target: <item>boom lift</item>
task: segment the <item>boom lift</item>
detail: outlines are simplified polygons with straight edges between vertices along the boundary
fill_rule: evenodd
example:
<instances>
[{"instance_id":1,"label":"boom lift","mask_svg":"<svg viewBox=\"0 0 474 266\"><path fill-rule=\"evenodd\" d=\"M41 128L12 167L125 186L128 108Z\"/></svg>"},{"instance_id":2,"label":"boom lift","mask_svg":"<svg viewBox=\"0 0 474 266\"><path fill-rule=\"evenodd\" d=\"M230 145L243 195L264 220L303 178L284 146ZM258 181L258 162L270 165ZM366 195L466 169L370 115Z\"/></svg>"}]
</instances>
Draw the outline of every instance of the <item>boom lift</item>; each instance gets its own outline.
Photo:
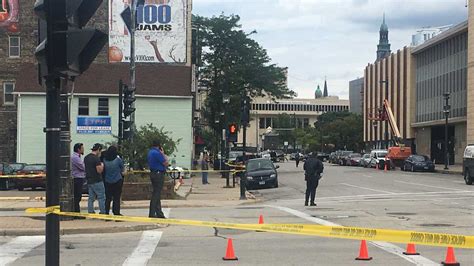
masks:
<instances>
[{"instance_id":1,"label":"boom lift","mask_svg":"<svg viewBox=\"0 0 474 266\"><path fill-rule=\"evenodd\" d=\"M378 113L375 117L369 117L369 120L382 121L388 121L392 132L392 139L396 146L389 147L385 162L391 162L387 165L387 169L398 167L402 167L404 162L412 153L411 148L405 146L402 142L402 138L391 108L388 100L386 98L383 103L383 108L380 109ZM383 167L379 168L383 170Z\"/></svg>"}]
</instances>

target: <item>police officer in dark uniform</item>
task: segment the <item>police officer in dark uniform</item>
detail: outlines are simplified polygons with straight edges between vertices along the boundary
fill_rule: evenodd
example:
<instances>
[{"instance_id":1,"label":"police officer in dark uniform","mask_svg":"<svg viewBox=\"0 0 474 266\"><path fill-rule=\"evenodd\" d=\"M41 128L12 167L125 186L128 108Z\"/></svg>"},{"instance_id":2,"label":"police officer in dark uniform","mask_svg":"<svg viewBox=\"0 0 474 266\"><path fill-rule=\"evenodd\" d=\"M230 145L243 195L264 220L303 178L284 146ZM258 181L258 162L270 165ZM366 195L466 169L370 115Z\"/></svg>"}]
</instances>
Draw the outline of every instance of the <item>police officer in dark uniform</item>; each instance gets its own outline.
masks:
<instances>
[{"instance_id":1,"label":"police officer in dark uniform","mask_svg":"<svg viewBox=\"0 0 474 266\"><path fill-rule=\"evenodd\" d=\"M305 206L308 206L308 202L311 196L310 206L316 206L315 202L316 190L318 186L321 175L323 173L324 167L323 163L318 159L316 157L314 153L310 153L309 158L305 161L304 165L305 175L305 180L307 184L305 199Z\"/></svg>"}]
</instances>

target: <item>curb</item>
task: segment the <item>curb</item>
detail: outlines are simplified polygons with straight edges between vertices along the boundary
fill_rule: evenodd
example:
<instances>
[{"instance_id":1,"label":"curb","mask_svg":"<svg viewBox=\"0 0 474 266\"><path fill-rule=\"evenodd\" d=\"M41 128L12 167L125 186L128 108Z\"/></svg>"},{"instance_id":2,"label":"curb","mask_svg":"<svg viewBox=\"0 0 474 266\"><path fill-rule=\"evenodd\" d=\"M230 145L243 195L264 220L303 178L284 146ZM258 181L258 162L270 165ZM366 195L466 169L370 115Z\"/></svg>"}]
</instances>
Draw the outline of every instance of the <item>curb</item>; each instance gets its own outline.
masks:
<instances>
[{"instance_id":1,"label":"curb","mask_svg":"<svg viewBox=\"0 0 474 266\"><path fill-rule=\"evenodd\" d=\"M450 170L435 170L436 173L446 174L459 175L463 175L463 172L462 171Z\"/></svg>"},{"instance_id":2,"label":"curb","mask_svg":"<svg viewBox=\"0 0 474 266\"><path fill-rule=\"evenodd\" d=\"M93 234L116 233L128 232L141 231L151 230L168 227L166 226L168 225L151 224L149 225L137 225L118 227L100 227L78 228L74 228L60 229L60 235L88 234ZM0 231L0 236L26 236L41 235L45 235L45 228L38 228L36 229L5 229Z\"/></svg>"}]
</instances>

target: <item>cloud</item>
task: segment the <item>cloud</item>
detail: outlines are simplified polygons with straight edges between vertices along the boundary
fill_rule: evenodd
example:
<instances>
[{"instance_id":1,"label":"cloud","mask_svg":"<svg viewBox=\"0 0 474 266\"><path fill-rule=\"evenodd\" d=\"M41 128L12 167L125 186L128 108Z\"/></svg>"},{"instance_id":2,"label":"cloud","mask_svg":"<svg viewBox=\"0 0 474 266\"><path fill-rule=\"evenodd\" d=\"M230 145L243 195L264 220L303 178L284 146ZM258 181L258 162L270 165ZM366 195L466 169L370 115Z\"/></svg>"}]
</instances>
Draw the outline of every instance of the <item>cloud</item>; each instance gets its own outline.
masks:
<instances>
[{"instance_id":1,"label":"cloud","mask_svg":"<svg viewBox=\"0 0 474 266\"><path fill-rule=\"evenodd\" d=\"M366 65L375 61L380 25L384 11L389 29L389 37L393 52L410 44L411 35L424 26L437 26L460 23L467 18L467 11L464 0L302 0L194 0L193 13L206 16L218 15L222 13L240 15L243 29L247 31L257 30L258 34L252 35L268 52L275 64L289 67L289 86L298 93L298 97L312 97L318 84L322 85L326 75L330 94L348 98L348 82L362 76Z\"/></svg>"}]
</instances>

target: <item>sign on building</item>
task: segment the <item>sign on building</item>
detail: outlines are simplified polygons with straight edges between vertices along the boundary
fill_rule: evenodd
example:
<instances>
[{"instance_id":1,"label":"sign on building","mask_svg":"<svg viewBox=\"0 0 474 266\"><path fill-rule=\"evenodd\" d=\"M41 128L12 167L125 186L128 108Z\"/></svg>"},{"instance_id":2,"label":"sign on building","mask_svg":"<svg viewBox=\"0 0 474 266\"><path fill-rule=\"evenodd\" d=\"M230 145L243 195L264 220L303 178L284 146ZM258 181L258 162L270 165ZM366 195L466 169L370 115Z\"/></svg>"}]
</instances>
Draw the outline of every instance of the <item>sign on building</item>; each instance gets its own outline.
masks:
<instances>
[{"instance_id":1,"label":"sign on building","mask_svg":"<svg viewBox=\"0 0 474 266\"><path fill-rule=\"evenodd\" d=\"M111 118L110 116L94 117L83 117L79 116L78 118L77 116L77 133L80 134L112 134Z\"/></svg>"},{"instance_id":2,"label":"sign on building","mask_svg":"<svg viewBox=\"0 0 474 266\"><path fill-rule=\"evenodd\" d=\"M136 62L149 63L186 63L187 29L187 0L144 0L145 4L137 6L137 25L135 33ZM122 17L121 13L129 7L131 0L109 0L109 62L130 62L130 34Z\"/></svg>"},{"instance_id":3,"label":"sign on building","mask_svg":"<svg viewBox=\"0 0 474 266\"><path fill-rule=\"evenodd\" d=\"M19 32L19 8L20 10L19 4L19 0L0 0L0 30L5 30L8 32L15 33Z\"/></svg>"}]
</instances>

